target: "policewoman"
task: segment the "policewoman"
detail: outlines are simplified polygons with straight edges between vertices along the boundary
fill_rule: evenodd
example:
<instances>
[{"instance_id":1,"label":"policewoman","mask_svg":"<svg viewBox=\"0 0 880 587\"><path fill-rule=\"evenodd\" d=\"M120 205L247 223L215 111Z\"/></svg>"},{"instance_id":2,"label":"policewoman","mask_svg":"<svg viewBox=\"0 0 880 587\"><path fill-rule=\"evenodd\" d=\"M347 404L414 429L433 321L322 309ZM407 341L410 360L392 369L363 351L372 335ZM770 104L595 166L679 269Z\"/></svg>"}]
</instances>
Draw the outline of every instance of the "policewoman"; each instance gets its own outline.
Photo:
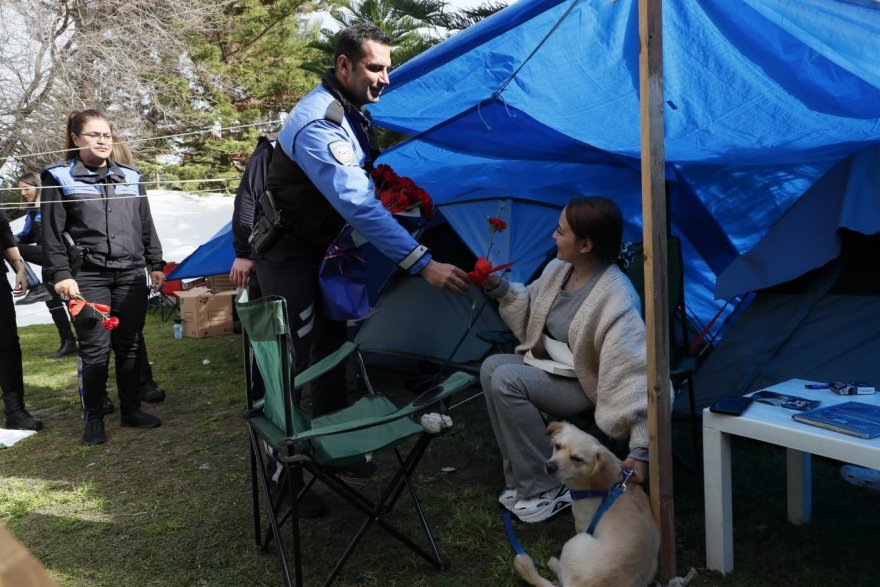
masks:
<instances>
[{"instance_id":1,"label":"policewoman","mask_svg":"<svg viewBox=\"0 0 880 587\"><path fill-rule=\"evenodd\" d=\"M287 300L289 319L295 347L297 371L307 367L309 358L318 359L337 349L346 340L346 323L323 317L318 292L318 272L320 262L328 245L347 222L404 271L423 276L432 285L462 294L468 286L467 274L459 268L434 261L428 249L417 242L391 215L376 198L369 172L378 154L369 113L363 108L367 104L377 102L388 83L388 71L391 64L389 38L373 24L362 23L342 31L336 50L335 67L326 72L320 84L299 102L291 112L280 133L270 166L267 186L284 221L280 236L257 253L256 271L263 294L284 296ZM312 408L315 416L346 407L345 388L340 374L312 392Z\"/></svg>"},{"instance_id":2,"label":"policewoman","mask_svg":"<svg viewBox=\"0 0 880 587\"><path fill-rule=\"evenodd\" d=\"M41 175L43 187L41 207L43 222L43 243L47 264L45 270L59 295L72 299L80 297L90 302L110 305L112 316L118 317L118 328L107 330L96 312L86 307L74 322L79 342L82 398L85 422L82 444L90 445L107 442L101 406L107 382L110 350L114 352L122 427L151 428L160 426L160 420L140 409L139 391L138 334L143 326L147 309L148 286L145 277L145 266L149 266L152 285L158 288L164 280L162 250L153 222L148 201L136 169L111 161L112 135L109 120L97 110L85 110L68 115L66 139L67 160L46 166ZM72 238L73 247L65 243L64 232Z\"/></svg>"}]
</instances>

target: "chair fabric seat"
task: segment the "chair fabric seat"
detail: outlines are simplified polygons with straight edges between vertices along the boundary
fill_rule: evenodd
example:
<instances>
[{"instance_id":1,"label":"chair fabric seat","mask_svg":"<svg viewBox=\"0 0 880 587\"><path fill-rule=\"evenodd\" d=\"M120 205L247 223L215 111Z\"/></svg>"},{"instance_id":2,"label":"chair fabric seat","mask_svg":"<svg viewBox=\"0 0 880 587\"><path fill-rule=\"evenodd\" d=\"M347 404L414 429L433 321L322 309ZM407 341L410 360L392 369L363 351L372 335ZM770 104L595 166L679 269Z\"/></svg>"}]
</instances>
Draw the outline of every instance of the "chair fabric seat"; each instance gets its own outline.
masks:
<instances>
[{"instance_id":1,"label":"chair fabric seat","mask_svg":"<svg viewBox=\"0 0 880 587\"><path fill-rule=\"evenodd\" d=\"M323 465L343 466L356 462L363 461L366 453L397 446L409 438L422 433L424 429L410 418L403 418L385 424L341 434L324 436L311 441L315 460ZM383 396L362 398L348 408L312 420L313 429L319 429L329 425L387 415L397 411L397 407L387 398Z\"/></svg>"},{"instance_id":2,"label":"chair fabric seat","mask_svg":"<svg viewBox=\"0 0 880 587\"><path fill-rule=\"evenodd\" d=\"M329 435L297 443L295 451L285 440L284 432L262 413L249 416L249 423L257 432L276 452L277 457L283 461L310 460L322 465L338 467L364 461L365 454L397 446L412 437L422 433L424 429L410 418L404 418L387 423L345 433ZM313 429L360 420L378 418L397 412L398 408L385 396L363 397L348 408L311 420Z\"/></svg>"}]
</instances>

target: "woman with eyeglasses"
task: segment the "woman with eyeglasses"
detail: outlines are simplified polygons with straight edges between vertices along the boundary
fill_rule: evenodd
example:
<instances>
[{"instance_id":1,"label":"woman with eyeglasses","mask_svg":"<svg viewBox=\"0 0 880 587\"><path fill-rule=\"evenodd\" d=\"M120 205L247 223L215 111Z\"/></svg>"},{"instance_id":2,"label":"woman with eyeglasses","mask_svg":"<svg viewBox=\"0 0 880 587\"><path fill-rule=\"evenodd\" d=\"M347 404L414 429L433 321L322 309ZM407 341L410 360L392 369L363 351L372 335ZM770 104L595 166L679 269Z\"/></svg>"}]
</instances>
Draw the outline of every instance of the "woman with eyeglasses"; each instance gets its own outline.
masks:
<instances>
[{"instance_id":1,"label":"woman with eyeglasses","mask_svg":"<svg viewBox=\"0 0 880 587\"><path fill-rule=\"evenodd\" d=\"M159 418L140 410L138 344L147 309L147 285L144 279L145 266L149 266L152 284L159 287L164 280L162 250L153 222L148 201L137 170L111 160L113 137L109 120L97 110L85 110L69 114L66 131L67 160L46 166L41 175L43 186L41 209L43 220L43 243L47 264L45 270L57 293L64 297L111 306L111 316L118 319L118 327L109 327L94 308L86 307L74 321L79 341L79 357L81 369L81 391L85 421L82 444L92 445L106 442L102 403L107 382L110 350L114 351L122 426L152 429L161 425Z\"/></svg>"}]
</instances>

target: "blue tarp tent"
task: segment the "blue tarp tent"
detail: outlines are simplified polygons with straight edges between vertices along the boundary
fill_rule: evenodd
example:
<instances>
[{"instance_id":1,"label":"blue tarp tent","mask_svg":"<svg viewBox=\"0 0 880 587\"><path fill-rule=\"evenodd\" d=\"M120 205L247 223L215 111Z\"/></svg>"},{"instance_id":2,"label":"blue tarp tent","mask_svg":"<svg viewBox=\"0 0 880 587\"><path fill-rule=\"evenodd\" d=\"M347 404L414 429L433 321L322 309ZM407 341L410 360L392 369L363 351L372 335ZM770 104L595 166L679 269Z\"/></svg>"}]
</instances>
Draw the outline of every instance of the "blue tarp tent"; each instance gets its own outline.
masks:
<instances>
[{"instance_id":1,"label":"blue tarp tent","mask_svg":"<svg viewBox=\"0 0 880 587\"><path fill-rule=\"evenodd\" d=\"M236 256L232 244L231 221L222 228L208 241L200 246L180 263L167 277L172 280L195 278L229 273Z\"/></svg>"},{"instance_id":2,"label":"blue tarp tent","mask_svg":"<svg viewBox=\"0 0 880 587\"><path fill-rule=\"evenodd\" d=\"M846 174L846 213L827 225L870 233L880 231L876 174L880 136L880 5L866 0L679 0L663 3L665 135L671 230L684 241L688 307L703 323L716 312L716 280L737 256L753 248L809 189L820 203L840 181L820 181L830 171ZM640 146L638 1L634 0L522 0L418 56L391 73L391 85L370 109L378 125L415 136L383 154L381 160L425 187L438 205L460 207L448 219L476 255L485 250L486 229L466 208L473 202L482 216L494 199L559 206L574 194L603 193L615 199L625 211L628 237L641 241ZM508 219L513 227L530 226L530 238L520 238L510 253L521 275L527 275L540 257L528 253L549 248L552 223L538 230L528 205L515 205ZM724 290L724 297L788 279L793 271L805 270L805 262L794 259L797 268L764 265L737 274L737 286ZM810 245L836 242L834 233ZM809 230L799 223L791 223L793 232Z\"/></svg>"}]
</instances>

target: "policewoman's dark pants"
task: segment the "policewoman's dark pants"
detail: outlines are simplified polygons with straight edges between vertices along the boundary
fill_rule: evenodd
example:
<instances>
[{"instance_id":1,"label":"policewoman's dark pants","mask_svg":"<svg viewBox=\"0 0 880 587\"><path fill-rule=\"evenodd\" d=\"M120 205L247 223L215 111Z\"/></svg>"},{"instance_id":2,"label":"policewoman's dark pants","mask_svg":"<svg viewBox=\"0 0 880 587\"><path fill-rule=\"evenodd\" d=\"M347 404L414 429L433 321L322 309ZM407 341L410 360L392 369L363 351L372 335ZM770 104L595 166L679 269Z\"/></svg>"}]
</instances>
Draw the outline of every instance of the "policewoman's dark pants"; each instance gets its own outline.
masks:
<instances>
[{"instance_id":1,"label":"policewoman's dark pants","mask_svg":"<svg viewBox=\"0 0 880 587\"><path fill-rule=\"evenodd\" d=\"M7 280L7 276L4 271L0 276L0 386L4 399L8 397L22 398L23 390L22 354L18 337L15 310L10 286ZM0 259L0 264L4 262Z\"/></svg>"},{"instance_id":2,"label":"policewoman's dark pants","mask_svg":"<svg viewBox=\"0 0 880 587\"><path fill-rule=\"evenodd\" d=\"M105 393L108 374L110 350L114 351L117 387L119 392L120 408L123 415L140 407L139 396L140 366L138 354L139 336L144 324L147 308L147 287L144 275L144 267L128 269L103 269L86 263L75 278L79 286L82 297L89 302L104 304L111 306L111 315L119 318L118 328L106 331L102 325L102 319L90 308L85 308L74 321L79 342L79 354L81 365L83 405L86 419L102 416L101 406Z\"/></svg>"},{"instance_id":3,"label":"policewoman's dark pants","mask_svg":"<svg viewBox=\"0 0 880 587\"><path fill-rule=\"evenodd\" d=\"M55 291L53 286L47 282L45 275L42 276L43 284L39 287L45 287L51 298L46 304L49 310L59 335L62 340L73 340L74 338L64 301L60 297ZM19 244L18 247L22 258L29 263L38 265L42 268L46 264L41 245L27 244Z\"/></svg>"},{"instance_id":4,"label":"policewoman's dark pants","mask_svg":"<svg viewBox=\"0 0 880 587\"><path fill-rule=\"evenodd\" d=\"M343 321L331 321L324 316L318 289L318 269L326 248L326 243L320 246L305 246L290 233L286 234L256 262L257 277L263 296L276 295L284 297L287 302L288 318L294 345L296 373L310 366L312 358L316 361L332 353L347 340L347 324ZM345 373L343 368L338 368L314 383L311 388L312 416L320 416L347 406Z\"/></svg>"}]
</instances>

